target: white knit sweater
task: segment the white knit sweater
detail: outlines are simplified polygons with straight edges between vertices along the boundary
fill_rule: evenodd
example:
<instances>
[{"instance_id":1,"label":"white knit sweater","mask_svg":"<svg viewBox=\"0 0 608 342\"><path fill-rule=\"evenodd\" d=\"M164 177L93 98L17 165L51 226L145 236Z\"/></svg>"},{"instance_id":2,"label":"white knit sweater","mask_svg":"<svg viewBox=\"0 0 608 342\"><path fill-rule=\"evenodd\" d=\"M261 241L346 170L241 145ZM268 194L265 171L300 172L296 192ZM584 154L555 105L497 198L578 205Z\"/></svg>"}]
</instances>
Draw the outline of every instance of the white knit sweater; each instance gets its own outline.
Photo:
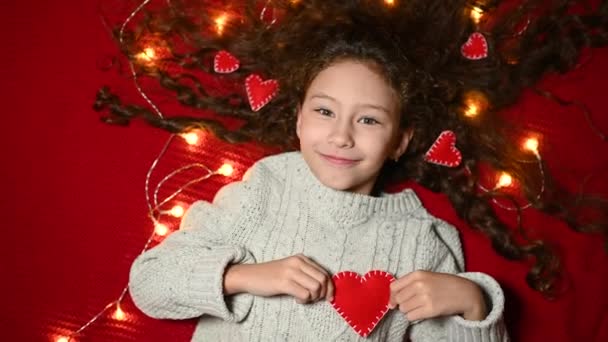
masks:
<instances>
[{"instance_id":1,"label":"white knit sweater","mask_svg":"<svg viewBox=\"0 0 608 342\"><path fill-rule=\"evenodd\" d=\"M457 229L430 215L411 190L375 197L334 190L323 185L316 179L298 152L291 152L263 159L250 168L243 181L230 184L219 191L212 204L202 201L194 202L183 219L180 230L170 235L162 243L138 257L132 266L129 286L134 302L144 313L155 318L180 319L200 317L192 341L403 341L409 336L414 341L508 341L502 318L504 299L500 286L490 277L480 273L463 273L464 263ZM331 274L348 270L363 274L372 269L388 271L398 278L415 270L426 270L458 274L474 281L484 289L491 311L484 321L467 321L458 316L410 322L397 310L390 310L367 339L352 330L328 302L320 301L313 304L298 304L290 296L256 297L249 294L223 296L223 274L228 264L265 262L301 253L316 261Z\"/></svg>"}]
</instances>

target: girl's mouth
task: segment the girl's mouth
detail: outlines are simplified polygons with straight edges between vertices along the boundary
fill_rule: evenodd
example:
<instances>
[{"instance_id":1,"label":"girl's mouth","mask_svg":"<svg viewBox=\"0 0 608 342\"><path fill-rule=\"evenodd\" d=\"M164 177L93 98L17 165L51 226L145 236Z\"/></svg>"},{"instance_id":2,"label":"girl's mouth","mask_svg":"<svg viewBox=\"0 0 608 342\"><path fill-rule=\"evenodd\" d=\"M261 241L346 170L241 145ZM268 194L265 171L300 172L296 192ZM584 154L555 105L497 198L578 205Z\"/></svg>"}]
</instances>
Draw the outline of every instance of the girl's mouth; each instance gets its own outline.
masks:
<instances>
[{"instance_id":1,"label":"girl's mouth","mask_svg":"<svg viewBox=\"0 0 608 342\"><path fill-rule=\"evenodd\" d=\"M331 155L328 155L320 153L321 157L330 163L334 165L341 166L351 166L357 163L359 160L344 158Z\"/></svg>"}]
</instances>

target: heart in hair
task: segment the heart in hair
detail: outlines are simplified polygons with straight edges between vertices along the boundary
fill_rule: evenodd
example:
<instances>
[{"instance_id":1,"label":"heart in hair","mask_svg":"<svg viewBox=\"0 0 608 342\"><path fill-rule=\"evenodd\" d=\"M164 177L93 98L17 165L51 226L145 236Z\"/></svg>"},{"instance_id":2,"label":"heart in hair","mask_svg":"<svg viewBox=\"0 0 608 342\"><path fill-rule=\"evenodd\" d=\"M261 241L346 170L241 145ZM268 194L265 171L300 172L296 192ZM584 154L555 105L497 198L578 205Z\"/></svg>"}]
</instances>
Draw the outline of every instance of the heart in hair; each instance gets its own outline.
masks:
<instances>
[{"instance_id":1,"label":"heart in hair","mask_svg":"<svg viewBox=\"0 0 608 342\"><path fill-rule=\"evenodd\" d=\"M486 58L488 55L488 46L486 38L480 32L475 32L469 36L468 40L461 46L461 52L464 57L471 60L478 60Z\"/></svg>"},{"instance_id":2,"label":"heart in hair","mask_svg":"<svg viewBox=\"0 0 608 342\"><path fill-rule=\"evenodd\" d=\"M268 103L275 97L277 93L279 88L278 81L273 79L263 81L259 75L253 74L249 75L245 81L247 95L252 110L256 112Z\"/></svg>"}]
</instances>

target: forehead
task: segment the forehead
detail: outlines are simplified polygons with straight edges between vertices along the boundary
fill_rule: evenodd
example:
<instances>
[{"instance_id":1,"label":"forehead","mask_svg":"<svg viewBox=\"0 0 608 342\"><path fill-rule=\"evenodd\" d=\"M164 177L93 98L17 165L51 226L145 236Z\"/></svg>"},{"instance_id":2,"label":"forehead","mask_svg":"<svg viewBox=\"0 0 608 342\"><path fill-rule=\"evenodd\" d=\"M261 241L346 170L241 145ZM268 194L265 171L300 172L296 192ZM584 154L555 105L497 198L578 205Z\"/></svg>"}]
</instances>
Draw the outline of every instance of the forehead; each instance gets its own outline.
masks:
<instances>
[{"instance_id":1,"label":"forehead","mask_svg":"<svg viewBox=\"0 0 608 342\"><path fill-rule=\"evenodd\" d=\"M324 69L312 80L307 92L307 99L320 92L330 96L343 104L360 103L377 105L389 108L396 108L398 102L395 90L389 84L376 68L369 63L348 60L335 63Z\"/></svg>"}]
</instances>

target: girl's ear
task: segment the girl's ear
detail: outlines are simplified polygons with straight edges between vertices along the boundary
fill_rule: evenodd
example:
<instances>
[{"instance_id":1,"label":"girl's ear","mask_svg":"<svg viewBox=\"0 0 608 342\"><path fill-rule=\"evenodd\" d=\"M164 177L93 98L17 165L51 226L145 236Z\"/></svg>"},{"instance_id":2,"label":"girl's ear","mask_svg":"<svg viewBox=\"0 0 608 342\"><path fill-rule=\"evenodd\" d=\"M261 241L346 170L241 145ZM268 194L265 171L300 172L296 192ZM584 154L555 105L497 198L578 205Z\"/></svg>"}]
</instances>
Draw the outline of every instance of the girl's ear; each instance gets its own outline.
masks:
<instances>
[{"instance_id":1,"label":"girl's ear","mask_svg":"<svg viewBox=\"0 0 608 342\"><path fill-rule=\"evenodd\" d=\"M413 136L414 131L413 127L411 127L404 130L402 131L397 142L397 147L392 156L394 160L398 160L401 156L406 150L409 144L409 143Z\"/></svg>"},{"instance_id":2,"label":"girl's ear","mask_svg":"<svg viewBox=\"0 0 608 342\"><path fill-rule=\"evenodd\" d=\"M297 137L300 138L301 122L301 106L299 103L296 109L297 114L296 131Z\"/></svg>"}]
</instances>

